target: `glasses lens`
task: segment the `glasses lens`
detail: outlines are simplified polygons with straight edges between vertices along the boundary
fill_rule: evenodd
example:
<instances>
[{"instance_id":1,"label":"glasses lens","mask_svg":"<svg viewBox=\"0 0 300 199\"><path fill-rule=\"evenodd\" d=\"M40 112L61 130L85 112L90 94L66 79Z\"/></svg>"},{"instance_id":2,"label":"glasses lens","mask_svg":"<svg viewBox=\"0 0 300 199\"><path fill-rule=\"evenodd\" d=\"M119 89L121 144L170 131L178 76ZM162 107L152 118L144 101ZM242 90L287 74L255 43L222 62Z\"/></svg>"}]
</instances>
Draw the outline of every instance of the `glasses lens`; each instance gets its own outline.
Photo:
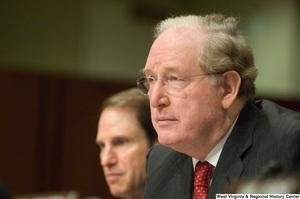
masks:
<instances>
[{"instance_id":1,"label":"glasses lens","mask_svg":"<svg viewBox=\"0 0 300 199\"><path fill-rule=\"evenodd\" d=\"M140 92L145 95L148 95L149 88L149 84L146 78L143 77L143 78L138 79L137 82L137 86Z\"/></svg>"}]
</instances>

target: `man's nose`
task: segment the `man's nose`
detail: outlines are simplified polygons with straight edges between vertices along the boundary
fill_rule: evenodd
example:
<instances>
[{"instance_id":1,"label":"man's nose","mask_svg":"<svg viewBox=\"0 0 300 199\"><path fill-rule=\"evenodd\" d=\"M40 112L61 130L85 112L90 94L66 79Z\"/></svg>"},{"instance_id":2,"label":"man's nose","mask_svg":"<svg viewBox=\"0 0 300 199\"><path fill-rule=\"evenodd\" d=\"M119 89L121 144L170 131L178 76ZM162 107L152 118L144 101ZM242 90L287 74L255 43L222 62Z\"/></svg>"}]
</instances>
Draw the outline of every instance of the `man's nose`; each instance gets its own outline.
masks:
<instances>
[{"instance_id":1,"label":"man's nose","mask_svg":"<svg viewBox=\"0 0 300 199\"><path fill-rule=\"evenodd\" d=\"M101 150L100 155L100 160L101 166L109 166L113 165L117 163L117 155L115 151L114 152L113 148L107 147L109 148L105 148Z\"/></svg>"},{"instance_id":2,"label":"man's nose","mask_svg":"<svg viewBox=\"0 0 300 199\"><path fill-rule=\"evenodd\" d=\"M166 92L164 87L164 83L161 79L157 79L156 83L151 88L149 91L149 94L150 104L153 108L157 108L162 106L162 105L166 106L169 105L169 101L167 92Z\"/></svg>"}]
</instances>

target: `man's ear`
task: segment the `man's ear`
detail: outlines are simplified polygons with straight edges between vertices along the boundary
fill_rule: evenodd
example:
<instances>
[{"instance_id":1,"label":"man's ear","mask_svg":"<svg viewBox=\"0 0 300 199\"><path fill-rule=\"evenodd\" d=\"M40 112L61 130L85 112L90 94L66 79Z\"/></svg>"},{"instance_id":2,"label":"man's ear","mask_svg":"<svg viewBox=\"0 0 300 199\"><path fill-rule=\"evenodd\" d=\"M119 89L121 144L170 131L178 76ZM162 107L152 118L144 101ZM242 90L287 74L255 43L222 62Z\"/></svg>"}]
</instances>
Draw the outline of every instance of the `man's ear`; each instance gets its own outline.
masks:
<instances>
[{"instance_id":1,"label":"man's ear","mask_svg":"<svg viewBox=\"0 0 300 199\"><path fill-rule=\"evenodd\" d=\"M222 76L223 95L222 104L222 105L224 109L228 109L233 103L237 97L241 83L241 78L239 74L235 71L231 71L233 70L225 72Z\"/></svg>"}]
</instances>

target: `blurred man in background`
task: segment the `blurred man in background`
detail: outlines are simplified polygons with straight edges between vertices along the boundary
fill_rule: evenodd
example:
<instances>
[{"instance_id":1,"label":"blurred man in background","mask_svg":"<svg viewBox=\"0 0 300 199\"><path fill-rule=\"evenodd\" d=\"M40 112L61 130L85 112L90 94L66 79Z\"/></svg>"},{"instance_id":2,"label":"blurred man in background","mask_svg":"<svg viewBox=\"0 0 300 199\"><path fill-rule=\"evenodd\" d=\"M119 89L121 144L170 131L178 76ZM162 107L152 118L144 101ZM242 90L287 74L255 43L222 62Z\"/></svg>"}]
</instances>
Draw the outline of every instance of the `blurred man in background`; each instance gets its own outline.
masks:
<instances>
[{"instance_id":1,"label":"blurred man in background","mask_svg":"<svg viewBox=\"0 0 300 199\"><path fill-rule=\"evenodd\" d=\"M145 168L146 156L150 148L157 143L157 135L152 125L151 121L149 101L148 97L141 94L136 87L116 94L104 101L101 108L101 113L98 126L98 131L96 141L100 148L100 159L108 186L112 195L115 197L129 199L142 199L143 197L146 178Z\"/></svg>"}]
</instances>

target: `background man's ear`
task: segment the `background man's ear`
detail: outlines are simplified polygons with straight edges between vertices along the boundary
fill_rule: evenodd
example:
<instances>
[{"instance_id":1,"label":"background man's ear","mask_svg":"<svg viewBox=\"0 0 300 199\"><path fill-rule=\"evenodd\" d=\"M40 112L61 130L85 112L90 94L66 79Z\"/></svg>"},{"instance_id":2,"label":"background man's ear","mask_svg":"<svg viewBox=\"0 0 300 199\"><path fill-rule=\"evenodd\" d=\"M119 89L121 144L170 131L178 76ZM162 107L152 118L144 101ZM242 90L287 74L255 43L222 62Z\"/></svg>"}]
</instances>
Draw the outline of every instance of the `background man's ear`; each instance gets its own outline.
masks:
<instances>
[{"instance_id":1,"label":"background man's ear","mask_svg":"<svg viewBox=\"0 0 300 199\"><path fill-rule=\"evenodd\" d=\"M228 109L233 103L237 97L241 83L241 78L239 74L235 71L226 71L222 76L222 85L224 90L223 94L223 98L222 103L224 109Z\"/></svg>"}]
</instances>

